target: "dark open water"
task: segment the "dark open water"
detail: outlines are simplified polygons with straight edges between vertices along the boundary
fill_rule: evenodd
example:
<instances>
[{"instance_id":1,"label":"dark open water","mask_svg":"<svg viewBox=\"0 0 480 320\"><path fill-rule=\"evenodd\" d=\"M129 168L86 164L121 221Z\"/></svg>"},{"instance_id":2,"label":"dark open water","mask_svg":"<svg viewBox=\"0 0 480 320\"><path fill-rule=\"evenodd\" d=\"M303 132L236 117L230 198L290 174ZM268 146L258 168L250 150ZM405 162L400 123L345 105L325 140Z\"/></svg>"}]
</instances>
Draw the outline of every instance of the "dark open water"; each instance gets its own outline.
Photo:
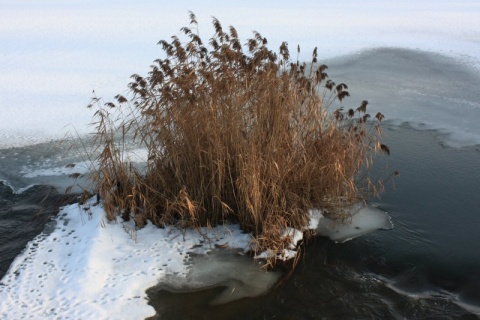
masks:
<instances>
[{"instance_id":1,"label":"dark open water","mask_svg":"<svg viewBox=\"0 0 480 320\"><path fill-rule=\"evenodd\" d=\"M450 149L442 146L433 132L412 130L404 127L390 127L385 130L386 140L392 151L389 167L399 169L401 176L395 180L395 188L390 184L386 193L376 200L379 207L389 213L395 226L393 230L375 232L342 244L336 244L325 238L318 238L308 247L304 257L289 280L282 286L259 298L245 299L222 306L210 307L209 303L220 289L207 290L203 292L178 294L152 289L149 296L159 315L158 319L274 319L480 319L480 197L476 194L480 188L480 151L474 148Z\"/></svg>"},{"instance_id":2,"label":"dark open water","mask_svg":"<svg viewBox=\"0 0 480 320\"><path fill-rule=\"evenodd\" d=\"M406 124L395 126L390 124L384 128L386 141L392 152L388 167L400 171L400 177L395 180L395 188L390 184L381 198L372 201L390 214L395 226L393 230L376 232L343 244L336 244L324 238L318 238L307 248L307 252L291 277L284 284L261 297L244 299L221 306L212 307L208 305L221 288L192 293L175 294L153 288L149 290L149 297L160 319L480 319L480 147L453 148L445 147L445 136L436 131L416 131ZM15 195L9 187L0 184L0 278L5 273L14 257L20 252L26 243L42 230L44 221L53 213L64 189L72 181L60 176L25 177L25 172L44 167L60 166L82 158L78 154L69 159L64 158L66 147L50 144L0 151L0 180L6 180L17 188L37 183L42 185ZM473 108L480 103L473 81L479 80L460 66L433 59L428 55L402 50L381 50L330 64L331 70L338 70L337 77L352 69L355 74L371 70L373 60L383 61L381 70L371 73L369 80L383 85L387 93L369 92L365 83L358 81L360 100L373 96L376 103L392 105L390 90L421 87L422 94L396 97L399 105L408 103L423 109L433 104L437 107L452 101L444 98L455 96L455 103ZM429 85L429 79L438 77L433 70L449 70L455 74L455 93L450 90L448 79ZM409 67L413 63L422 64L426 61L431 64L431 69L425 69L426 77L418 77L418 69ZM43 213L38 214L38 205L46 197L47 205ZM355 87L355 79L345 79L349 87ZM416 84L409 81L416 75ZM46 185L53 184L58 191Z\"/></svg>"}]
</instances>

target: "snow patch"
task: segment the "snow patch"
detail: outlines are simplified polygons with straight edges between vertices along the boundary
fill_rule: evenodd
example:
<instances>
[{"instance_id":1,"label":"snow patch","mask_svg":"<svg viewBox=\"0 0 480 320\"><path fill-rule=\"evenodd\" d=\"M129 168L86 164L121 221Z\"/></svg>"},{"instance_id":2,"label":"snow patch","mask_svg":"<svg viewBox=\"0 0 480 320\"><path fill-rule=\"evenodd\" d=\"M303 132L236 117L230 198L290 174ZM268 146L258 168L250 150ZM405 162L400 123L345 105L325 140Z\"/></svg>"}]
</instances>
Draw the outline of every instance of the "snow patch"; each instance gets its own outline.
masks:
<instances>
[{"instance_id":1,"label":"snow patch","mask_svg":"<svg viewBox=\"0 0 480 320\"><path fill-rule=\"evenodd\" d=\"M194 288L202 288L206 286L227 284L227 293L217 299L215 303L224 303L238 298L263 294L276 280L279 275L264 272L247 257L242 257L251 264L249 268L227 260L214 263L205 255L216 247L222 248L231 255L249 250L251 235L243 233L237 225L225 225L210 229L194 230L181 230L172 226L162 229L150 224L139 230L119 219L115 222L106 222L104 209L99 205L95 206L92 199L88 204L81 206L76 204L65 207L48 227L53 230L48 234L42 233L27 245L23 253L16 257L9 270L0 283L0 318L15 319L32 317L36 319L69 317L85 319L104 319L121 314L124 319L138 319L155 315L154 309L147 304L145 290L156 285L163 279L184 279L178 282ZM206 257L196 262L191 258L198 255Z\"/></svg>"}]
</instances>

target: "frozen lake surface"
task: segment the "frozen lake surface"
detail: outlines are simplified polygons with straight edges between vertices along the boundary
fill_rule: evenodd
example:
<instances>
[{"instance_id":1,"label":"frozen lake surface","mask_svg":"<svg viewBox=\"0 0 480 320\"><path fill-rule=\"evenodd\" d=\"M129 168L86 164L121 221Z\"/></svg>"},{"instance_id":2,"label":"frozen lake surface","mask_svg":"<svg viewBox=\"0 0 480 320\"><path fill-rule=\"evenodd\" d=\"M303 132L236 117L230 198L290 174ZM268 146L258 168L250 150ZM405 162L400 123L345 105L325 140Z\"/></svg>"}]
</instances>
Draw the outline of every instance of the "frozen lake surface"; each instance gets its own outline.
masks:
<instances>
[{"instance_id":1,"label":"frozen lake surface","mask_svg":"<svg viewBox=\"0 0 480 320\"><path fill-rule=\"evenodd\" d=\"M380 106L390 120L424 122L429 126L466 137L469 144L478 134L478 126L472 127L471 119L479 116L478 102L471 95L459 96L457 76L452 74L451 64L462 63L469 69L480 69L480 3L474 0L457 2L447 1L407 0L400 3L379 0L357 1L347 0L340 3L305 0L295 3L273 1L232 3L179 1L166 4L154 0L134 4L125 0L117 1L114 6L105 1L84 0L71 2L22 0L18 1L2 0L0 4L0 75L0 146L24 145L63 137L68 132L74 135L88 133L92 114L86 108L95 89L95 95L109 101L118 93L125 94L132 73L146 74L154 59L159 58L160 49L156 42L180 34L179 28L188 25L188 9L196 13L199 24L199 33L206 43L213 33L211 17L216 16L225 26L235 25L241 39L251 38L253 29L259 31L267 38L272 49L278 48L282 41L287 41L293 52L298 44L303 48L299 59L309 61L313 50L317 45L320 61L372 48L385 47L404 48L439 53L457 59L442 64L442 69L428 69L430 60L446 59L438 56L425 56L394 65L388 73L400 65L409 65L413 77L390 79L398 88L376 83L377 91L392 90L399 96L424 94L423 88L416 86L426 80L432 80L427 92L428 98L446 98L447 111L434 116L430 111L403 106L408 113L400 110L393 112L384 104ZM383 55L388 60L362 60L367 64L379 67L406 58L401 52ZM359 75L347 66L343 75L350 75L354 81L368 81L369 72ZM444 116L467 119L465 124L456 122L446 128ZM442 91L437 92L437 81L448 83L453 96ZM450 112L460 104L468 108L468 116ZM366 82L364 88L345 81L356 89L373 88ZM356 99L375 99L376 95L365 95ZM415 116L428 115L430 121ZM393 104L397 96L389 95ZM419 81L411 79L420 75ZM467 91L473 85L469 81ZM461 77L470 71L463 71Z\"/></svg>"}]
</instances>

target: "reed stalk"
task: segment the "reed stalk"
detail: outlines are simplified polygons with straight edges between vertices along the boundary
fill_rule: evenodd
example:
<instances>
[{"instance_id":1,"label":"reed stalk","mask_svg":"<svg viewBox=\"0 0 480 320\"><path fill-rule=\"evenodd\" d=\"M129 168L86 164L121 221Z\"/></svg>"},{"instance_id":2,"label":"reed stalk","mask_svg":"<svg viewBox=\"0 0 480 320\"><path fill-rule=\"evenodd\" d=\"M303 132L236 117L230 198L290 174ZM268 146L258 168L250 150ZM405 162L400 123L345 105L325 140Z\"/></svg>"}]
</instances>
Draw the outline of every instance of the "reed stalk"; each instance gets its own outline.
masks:
<instances>
[{"instance_id":1,"label":"reed stalk","mask_svg":"<svg viewBox=\"0 0 480 320\"><path fill-rule=\"evenodd\" d=\"M292 61L287 43L283 43L277 53L267 49L267 40L257 32L243 46L233 26L225 30L217 19L213 19L214 33L207 45L200 39L195 16L191 13L189 27L182 28L183 37L172 36L171 41L159 41L165 57L155 60L147 76L133 75L128 98L117 94L115 103L102 104L95 98L98 109L95 116L95 142L100 150L97 169L92 176L96 190L103 200L108 220L114 220L119 214L126 220L133 219L139 228L149 220L160 227L171 224L187 227L213 226L227 221L238 223L245 232L252 232L256 242L255 251L272 250L279 253L289 245L279 236L286 227L301 229L308 223L310 208L323 208L333 217L349 219L343 209L354 202L363 201L374 185L365 174L372 165L373 154L389 149L380 143L382 114L370 119L366 112L367 102L363 101L357 109L343 110L344 99L349 96L347 85L328 80L327 66L317 63L317 48L309 64ZM148 150L148 158L143 168L132 165L125 156L126 140Z\"/></svg>"}]
</instances>

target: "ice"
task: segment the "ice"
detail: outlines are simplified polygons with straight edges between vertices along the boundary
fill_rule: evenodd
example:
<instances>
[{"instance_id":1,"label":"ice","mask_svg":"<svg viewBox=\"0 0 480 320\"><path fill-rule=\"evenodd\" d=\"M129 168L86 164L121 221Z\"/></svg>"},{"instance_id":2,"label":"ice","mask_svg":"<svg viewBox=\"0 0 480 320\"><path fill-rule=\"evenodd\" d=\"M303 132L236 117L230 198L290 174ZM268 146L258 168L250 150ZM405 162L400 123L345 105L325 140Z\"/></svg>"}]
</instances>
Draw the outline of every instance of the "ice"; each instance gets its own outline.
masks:
<instances>
[{"instance_id":1,"label":"ice","mask_svg":"<svg viewBox=\"0 0 480 320\"><path fill-rule=\"evenodd\" d=\"M333 220L324 216L319 210L311 210L311 221L318 221L316 228L317 235L325 236L336 242L341 243L345 242L379 229L392 229L393 225L388 214L380 209L371 206L355 205L350 209L351 217L348 221L343 222Z\"/></svg>"},{"instance_id":2,"label":"ice","mask_svg":"<svg viewBox=\"0 0 480 320\"><path fill-rule=\"evenodd\" d=\"M319 60L354 54L366 49L382 47L401 48L441 53L460 61L470 68L480 68L480 4L474 0L458 2L443 0L433 2L428 0L395 2L378 0L329 2L308 0L293 3L273 1L247 1L242 3L205 1L199 2L188 1L165 3L149 1L134 5L124 0L116 2L114 6L101 2L82 0L73 2L21 1L8 0L2 2L0 36L0 148L31 144L64 137L66 131L82 135L91 131L90 123L93 112L85 108L93 94L110 102L117 93L125 94L130 75L134 73L146 74L153 60L161 56L156 42L179 33L180 28L188 24L188 9L196 13L203 38L212 35L211 16L217 17L226 26L235 25L242 40L252 36L252 30L258 30L267 38L272 49L279 48L281 41L287 41L293 52L299 43L302 47L300 59L309 60L314 47L318 46ZM469 122L468 127L455 125L439 128L447 132L466 132L453 137L468 144L478 143L478 130ZM394 116L400 121L408 121L407 117L415 118L415 110L407 115L403 113ZM462 118L463 112L459 112L453 117ZM370 98L361 96L358 100Z\"/></svg>"},{"instance_id":3,"label":"ice","mask_svg":"<svg viewBox=\"0 0 480 320\"><path fill-rule=\"evenodd\" d=\"M185 277L179 276L174 276L166 277L158 287L174 292L189 292L211 288L220 286L225 287L221 294L214 298L209 304L214 305L223 304L246 297L255 297L263 294L275 284L280 276L280 272L267 272L261 268L262 262L256 262L249 257L239 256L234 256L226 250L213 250L209 255L194 256L192 263L192 267Z\"/></svg>"},{"instance_id":4,"label":"ice","mask_svg":"<svg viewBox=\"0 0 480 320\"><path fill-rule=\"evenodd\" d=\"M394 125L407 125L416 129L425 130L434 130L441 143L453 147L459 147L480 144L480 127L478 123L480 116L480 94L478 87L480 80L480 74L464 63L437 54L394 48L383 48L367 50L352 56L328 60L329 70L329 75L335 79L341 79L348 84L351 97L367 97L369 102L368 112L373 115L380 112L386 116L384 122ZM355 108L358 103L357 99L345 102L345 108Z\"/></svg>"},{"instance_id":5,"label":"ice","mask_svg":"<svg viewBox=\"0 0 480 320\"><path fill-rule=\"evenodd\" d=\"M76 173L81 174L85 174L89 172L91 164L85 162L79 162L74 164L74 166L61 166L45 168L30 170L22 170L23 177L30 178L41 176L58 176L75 174Z\"/></svg>"}]
</instances>

